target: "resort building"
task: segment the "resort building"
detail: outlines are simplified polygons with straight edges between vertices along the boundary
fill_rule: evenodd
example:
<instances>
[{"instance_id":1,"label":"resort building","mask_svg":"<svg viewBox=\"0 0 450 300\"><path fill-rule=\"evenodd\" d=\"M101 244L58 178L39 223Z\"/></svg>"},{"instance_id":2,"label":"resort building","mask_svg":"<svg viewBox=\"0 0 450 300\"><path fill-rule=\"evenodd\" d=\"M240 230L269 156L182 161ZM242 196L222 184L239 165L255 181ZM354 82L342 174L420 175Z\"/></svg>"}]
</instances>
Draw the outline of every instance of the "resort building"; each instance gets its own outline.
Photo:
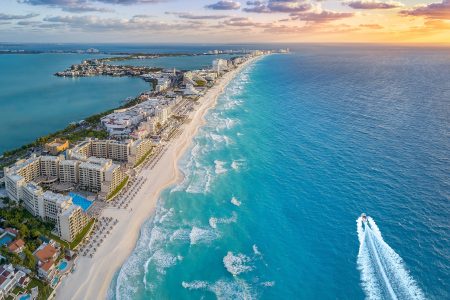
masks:
<instances>
[{"instance_id":1,"label":"resort building","mask_svg":"<svg viewBox=\"0 0 450 300\"><path fill-rule=\"evenodd\" d=\"M46 178L50 179L51 178L58 178L59 169L59 165L63 157L57 156L41 156L40 159L40 176Z\"/></svg>"},{"instance_id":2,"label":"resort building","mask_svg":"<svg viewBox=\"0 0 450 300\"><path fill-rule=\"evenodd\" d=\"M21 287L23 288L27 286L30 280L24 272L19 270L15 269L12 264L7 264L0 266L0 299L7 299L9 293L17 286Z\"/></svg>"},{"instance_id":3,"label":"resort building","mask_svg":"<svg viewBox=\"0 0 450 300\"><path fill-rule=\"evenodd\" d=\"M81 143L72 149L68 151L68 156L71 158L86 161L91 157L101 158L105 159L132 164L139 160L151 150L152 145L151 141L147 139L129 140L120 141L112 140L106 140L90 139ZM161 118L167 117L164 113L161 113Z\"/></svg>"},{"instance_id":4,"label":"resort building","mask_svg":"<svg viewBox=\"0 0 450 300\"><path fill-rule=\"evenodd\" d=\"M23 200L23 204L26 210L28 210L32 215L36 216L40 216L44 214L43 209L43 207L41 203L44 192L42 188L34 182L30 182L23 186L22 192L22 196L21 200Z\"/></svg>"},{"instance_id":5,"label":"resort building","mask_svg":"<svg viewBox=\"0 0 450 300\"><path fill-rule=\"evenodd\" d=\"M80 161L76 160L64 160L60 162L59 167L59 179L61 183L70 183L74 184L78 183L79 179L79 167Z\"/></svg>"},{"instance_id":6,"label":"resort building","mask_svg":"<svg viewBox=\"0 0 450 300\"><path fill-rule=\"evenodd\" d=\"M121 137L129 137L139 126L142 122L146 122L149 118L154 117L158 106L165 106L173 107L182 100L180 95L171 96L167 95L163 96L154 97L146 95L142 95L142 99L148 99L132 107L124 109L116 110L112 113L102 118L101 122L108 132L110 136ZM170 109L169 111L168 110L170 116Z\"/></svg>"},{"instance_id":7,"label":"resort building","mask_svg":"<svg viewBox=\"0 0 450 300\"><path fill-rule=\"evenodd\" d=\"M120 166L113 163L111 159L100 158L90 157L88 160L80 164L79 168L80 172L80 179L79 184L80 188L91 192L98 193L102 192L103 196L107 195L118 187L126 177L125 173L121 170Z\"/></svg>"},{"instance_id":8,"label":"resort building","mask_svg":"<svg viewBox=\"0 0 450 300\"><path fill-rule=\"evenodd\" d=\"M22 199L22 189L28 182L45 183L52 183L58 179L59 167L59 163L63 160L63 156L36 156L34 153L31 157L25 160L19 160L11 167L4 168L5 178L5 185L9 198L17 202Z\"/></svg>"},{"instance_id":9,"label":"resort building","mask_svg":"<svg viewBox=\"0 0 450 300\"><path fill-rule=\"evenodd\" d=\"M44 147L45 151L52 155L56 155L66 150L69 146L69 142L66 140L58 139L56 139L44 145Z\"/></svg>"},{"instance_id":10,"label":"resort building","mask_svg":"<svg viewBox=\"0 0 450 300\"><path fill-rule=\"evenodd\" d=\"M129 158L128 160L130 164L135 165L148 154L149 154L153 147L153 143L150 140L146 139L138 139L140 140L133 141L133 142L130 148L130 153Z\"/></svg>"},{"instance_id":11,"label":"resort building","mask_svg":"<svg viewBox=\"0 0 450 300\"><path fill-rule=\"evenodd\" d=\"M13 166L4 168L5 186L6 190L8 194L9 198L17 202L21 199L22 193L22 187L27 183L36 179L40 176L40 158L33 154L30 158L17 161Z\"/></svg>"},{"instance_id":12,"label":"resort building","mask_svg":"<svg viewBox=\"0 0 450 300\"><path fill-rule=\"evenodd\" d=\"M24 208L33 215L55 224L55 233L62 238L70 242L82 229L87 223L89 219L79 206L73 204L71 197L49 191L44 191L35 181L26 182L25 178L15 173L7 173L7 187L8 195L15 196L14 201L22 200ZM42 164L40 168L44 174L53 175L58 175L59 164L60 158L54 157L56 159L48 159L48 157L41 157ZM69 166L63 165L63 169L67 169L67 173L62 173L67 180L77 179L78 175L71 173L70 162ZM32 159L30 162L34 171L36 163L40 159ZM103 180L104 184L109 187L111 184ZM25 167L21 166L19 171L23 171ZM38 177L34 173L35 179L41 178L42 176ZM117 179L113 175L112 179ZM61 163L65 163L64 159ZM77 166L73 169L77 170Z\"/></svg>"},{"instance_id":13,"label":"resort building","mask_svg":"<svg viewBox=\"0 0 450 300\"><path fill-rule=\"evenodd\" d=\"M56 228L58 235L63 239L70 242L74 240L77 235L87 226L90 219L84 212L80 206L75 205L71 205L67 208L58 215L58 220Z\"/></svg>"},{"instance_id":14,"label":"resort building","mask_svg":"<svg viewBox=\"0 0 450 300\"><path fill-rule=\"evenodd\" d=\"M71 196L54 193L50 191L46 191L42 197L42 202L44 214L40 216L45 220L55 224L54 233L66 241L71 242L83 229L88 223L90 219L88 215L84 212L80 206L73 204Z\"/></svg>"},{"instance_id":15,"label":"resort building","mask_svg":"<svg viewBox=\"0 0 450 300\"><path fill-rule=\"evenodd\" d=\"M212 64L212 69L219 74L224 72L228 70L228 61L224 59L215 59Z\"/></svg>"}]
</instances>

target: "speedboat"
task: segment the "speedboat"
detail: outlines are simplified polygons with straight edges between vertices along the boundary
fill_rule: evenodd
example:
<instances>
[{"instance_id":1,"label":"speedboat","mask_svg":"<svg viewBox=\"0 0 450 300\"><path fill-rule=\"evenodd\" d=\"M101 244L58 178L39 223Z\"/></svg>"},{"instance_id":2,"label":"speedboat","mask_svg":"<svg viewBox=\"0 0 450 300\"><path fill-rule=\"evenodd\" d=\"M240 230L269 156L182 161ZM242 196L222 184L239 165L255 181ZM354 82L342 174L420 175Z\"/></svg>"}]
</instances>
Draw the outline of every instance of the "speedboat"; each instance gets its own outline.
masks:
<instances>
[{"instance_id":1,"label":"speedboat","mask_svg":"<svg viewBox=\"0 0 450 300\"><path fill-rule=\"evenodd\" d=\"M365 223L367 221L367 217L365 213L362 213L361 216L361 220Z\"/></svg>"}]
</instances>

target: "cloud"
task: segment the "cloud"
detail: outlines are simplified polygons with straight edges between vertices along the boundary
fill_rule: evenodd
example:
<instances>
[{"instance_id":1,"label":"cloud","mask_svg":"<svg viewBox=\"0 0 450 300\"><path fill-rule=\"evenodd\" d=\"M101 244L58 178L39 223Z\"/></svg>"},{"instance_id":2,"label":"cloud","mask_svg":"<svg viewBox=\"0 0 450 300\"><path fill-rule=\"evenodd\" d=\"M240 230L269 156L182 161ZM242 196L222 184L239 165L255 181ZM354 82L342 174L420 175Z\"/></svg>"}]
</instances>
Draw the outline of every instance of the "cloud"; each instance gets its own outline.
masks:
<instances>
[{"instance_id":1,"label":"cloud","mask_svg":"<svg viewBox=\"0 0 450 300\"><path fill-rule=\"evenodd\" d=\"M361 24L358 26L362 28L375 29L383 29L384 27L378 24Z\"/></svg>"},{"instance_id":2,"label":"cloud","mask_svg":"<svg viewBox=\"0 0 450 300\"><path fill-rule=\"evenodd\" d=\"M19 20L32 18L38 16L40 15L38 14L32 13L24 15L16 15L0 13L0 20Z\"/></svg>"},{"instance_id":3,"label":"cloud","mask_svg":"<svg viewBox=\"0 0 450 300\"><path fill-rule=\"evenodd\" d=\"M138 32L143 30L152 31L167 31L193 29L201 28L204 23L193 21L178 23L172 23L156 21L145 15L136 15L129 19L123 18L101 18L97 16L81 16L53 16L44 18L43 21L48 22L47 24L50 28L50 24L60 24L65 25L66 28L74 29L78 29L86 31L97 31L101 32L108 31L136 31Z\"/></svg>"},{"instance_id":4,"label":"cloud","mask_svg":"<svg viewBox=\"0 0 450 300\"><path fill-rule=\"evenodd\" d=\"M421 5L409 10L405 10L400 12L402 15L415 16L420 16L425 17L431 19L439 19L450 20L450 0L443 0L443 3L433 3L426 5Z\"/></svg>"},{"instance_id":5,"label":"cloud","mask_svg":"<svg viewBox=\"0 0 450 300\"><path fill-rule=\"evenodd\" d=\"M210 20L208 19L214 20L219 19L223 19L229 17L226 15L197 15L187 12L189 13L179 12L165 12L165 14L169 15L173 15L177 16L182 19L201 20Z\"/></svg>"},{"instance_id":6,"label":"cloud","mask_svg":"<svg viewBox=\"0 0 450 300\"><path fill-rule=\"evenodd\" d=\"M325 23L342 19L351 17L355 14L348 12L337 12L325 10L321 10L319 11L312 11L303 13L293 14L292 13L293 19L295 19L315 23Z\"/></svg>"},{"instance_id":7,"label":"cloud","mask_svg":"<svg viewBox=\"0 0 450 300\"><path fill-rule=\"evenodd\" d=\"M402 3L394 1L385 2L373 0L357 0L353 1L350 1L342 3L354 9L389 9L401 7L405 6Z\"/></svg>"},{"instance_id":8,"label":"cloud","mask_svg":"<svg viewBox=\"0 0 450 300\"><path fill-rule=\"evenodd\" d=\"M219 10L236 10L240 8L241 7L241 3L233 0L222 0L213 4L207 5L204 7L208 9Z\"/></svg>"},{"instance_id":9,"label":"cloud","mask_svg":"<svg viewBox=\"0 0 450 300\"><path fill-rule=\"evenodd\" d=\"M222 24L230 26L234 26L245 27L251 26L256 27L260 26L260 23L258 23L254 22L251 18L241 17L235 17L237 18L232 18L223 22Z\"/></svg>"},{"instance_id":10,"label":"cloud","mask_svg":"<svg viewBox=\"0 0 450 300\"><path fill-rule=\"evenodd\" d=\"M105 8L99 7L95 7L93 6L80 4L80 5L62 7L62 10L65 11L75 13L94 12L114 12L114 10L112 9Z\"/></svg>"},{"instance_id":11,"label":"cloud","mask_svg":"<svg viewBox=\"0 0 450 300\"><path fill-rule=\"evenodd\" d=\"M114 5L115 4L127 5L138 4L148 4L159 3L165 0L16 0L21 3L38 6L40 5L60 8L64 11L75 13L94 12L114 12L114 10L109 8L99 7L92 5L97 2Z\"/></svg>"},{"instance_id":12,"label":"cloud","mask_svg":"<svg viewBox=\"0 0 450 300\"><path fill-rule=\"evenodd\" d=\"M247 1L247 7L242 10L247 12L262 13L291 13L302 12L310 10L312 6L309 2L302 0L269 0L268 2L260 1Z\"/></svg>"}]
</instances>

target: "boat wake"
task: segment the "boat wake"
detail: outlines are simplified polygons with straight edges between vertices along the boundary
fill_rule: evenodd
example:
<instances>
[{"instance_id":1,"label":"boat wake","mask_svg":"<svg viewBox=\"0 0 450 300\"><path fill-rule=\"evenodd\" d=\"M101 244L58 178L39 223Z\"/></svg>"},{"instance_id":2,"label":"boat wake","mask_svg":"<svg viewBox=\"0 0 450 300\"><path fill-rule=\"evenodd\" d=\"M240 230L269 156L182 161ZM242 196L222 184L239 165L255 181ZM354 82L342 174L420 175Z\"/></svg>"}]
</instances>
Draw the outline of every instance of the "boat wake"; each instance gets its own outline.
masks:
<instances>
[{"instance_id":1,"label":"boat wake","mask_svg":"<svg viewBox=\"0 0 450 300\"><path fill-rule=\"evenodd\" d=\"M357 261L361 276L362 285L368 299L392 299L396 300L411 299L425 299L424 294L413 279L409 274L401 258L383 239L380 231L374 220L370 217L363 216L357 219L357 230L360 246Z\"/></svg>"}]
</instances>

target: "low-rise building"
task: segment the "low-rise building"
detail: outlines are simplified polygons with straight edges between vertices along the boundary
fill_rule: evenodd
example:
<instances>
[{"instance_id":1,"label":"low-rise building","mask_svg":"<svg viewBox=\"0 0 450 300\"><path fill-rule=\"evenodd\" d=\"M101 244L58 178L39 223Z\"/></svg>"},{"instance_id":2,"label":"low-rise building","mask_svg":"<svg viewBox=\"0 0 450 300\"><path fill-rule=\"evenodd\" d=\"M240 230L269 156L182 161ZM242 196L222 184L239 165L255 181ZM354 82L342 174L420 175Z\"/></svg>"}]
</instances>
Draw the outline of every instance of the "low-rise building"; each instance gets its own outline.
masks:
<instances>
[{"instance_id":1,"label":"low-rise building","mask_svg":"<svg viewBox=\"0 0 450 300\"><path fill-rule=\"evenodd\" d=\"M28 285L29 279L27 275L23 272L14 268L12 264L6 264L1 266L0 267L0 299L6 299L9 293L18 285L22 287Z\"/></svg>"},{"instance_id":2,"label":"low-rise building","mask_svg":"<svg viewBox=\"0 0 450 300\"><path fill-rule=\"evenodd\" d=\"M21 239L16 239L8 245L8 247L9 251L13 253L18 254L22 252L25 246L25 242Z\"/></svg>"},{"instance_id":3,"label":"low-rise building","mask_svg":"<svg viewBox=\"0 0 450 300\"><path fill-rule=\"evenodd\" d=\"M38 247L34 253L33 253L37 261L38 276L43 279L49 282L53 279L56 273L56 268L55 264L56 260L59 255L59 250L56 248L54 243L46 244L48 243L44 243L39 247Z\"/></svg>"},{"instance_id":4,"label":"low-rise building","mask_svg":"<svg viewBox=\"0 0 450 300\"><path fill-rule=\"evenodd\" d=\"M46 151L52 155L56 155L64 151L69 148L69 144L68 140L63 140L58 138L44 145L45 152Z\"/></svg>"}]
</instances>

